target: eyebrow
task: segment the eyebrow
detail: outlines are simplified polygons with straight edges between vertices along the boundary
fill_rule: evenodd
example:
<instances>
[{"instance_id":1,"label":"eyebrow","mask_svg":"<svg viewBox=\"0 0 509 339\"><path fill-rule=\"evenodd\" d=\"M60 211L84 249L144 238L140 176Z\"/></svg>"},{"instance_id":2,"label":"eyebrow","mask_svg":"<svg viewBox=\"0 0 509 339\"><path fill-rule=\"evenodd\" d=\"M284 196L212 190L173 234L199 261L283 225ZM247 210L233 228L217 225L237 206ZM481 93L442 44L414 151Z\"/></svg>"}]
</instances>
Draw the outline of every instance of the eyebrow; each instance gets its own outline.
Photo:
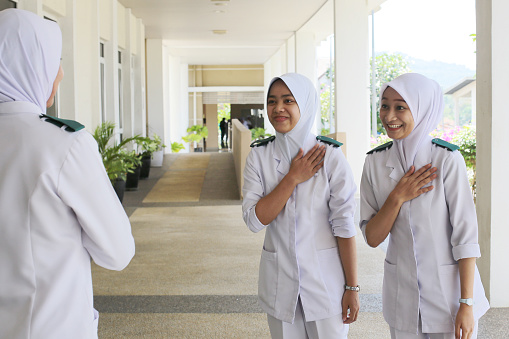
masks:
<instances>
[{"instance_id":1,"label":"eyebrow","mask_svg":"<svg viewBox=\"0 0 509 339\"><path fill-rule=\"evenodd\" d=\"M291 94L284 94L280 97L293 97L293 95ZM269 95L268 97L270 98L274 98L277 96L273 95Z\"/></svg>"},{"instance_id":2,"label":"eyebrow","mask_svg":"<svg viewBox=\"0 0 509 339\"><path fill-rule=\"evenodd\" d=\"M404 102L406 103L407 102L403 99L395 99L395 101L399 101ZM389 100L385 97L382 97L382 100Z\"/></svg>"}]
</instances>

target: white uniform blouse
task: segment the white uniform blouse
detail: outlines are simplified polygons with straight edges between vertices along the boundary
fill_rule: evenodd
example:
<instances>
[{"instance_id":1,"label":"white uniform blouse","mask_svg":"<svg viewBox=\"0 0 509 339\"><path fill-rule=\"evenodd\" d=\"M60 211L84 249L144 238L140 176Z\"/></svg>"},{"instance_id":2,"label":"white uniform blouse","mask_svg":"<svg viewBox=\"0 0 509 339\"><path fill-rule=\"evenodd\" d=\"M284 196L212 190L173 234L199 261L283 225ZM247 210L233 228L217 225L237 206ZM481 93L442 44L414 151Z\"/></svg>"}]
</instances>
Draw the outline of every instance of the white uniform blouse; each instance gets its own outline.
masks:
<instances>
[{"instance_id":1,"label":"white uniform blouse","mask_svg":"<svg viewBox=\"0 0 509 339\"><path fill-rule=\"evenodd\" d=\"M349 238L356 234L353 218L355 209L354 195L356 190L351 170L340 148L327 147L324 166L311 179L298 185L284 207L275 220L268 225L261 224L256 215L255 208L258 201L272 191L289 171L289 164L283 161L273 141L267 145L253 148L248 157L244 173L243 202L243 217L250 230L254 232L266 229L265 239L261 257L259 277L259 302L264 311L276 318L286 322L293 323L298 296L300 296L307 322L328 318L341 313L341 302L344 289L345 279L335 236ZM304 151L311 149L317 142L314 136L310 135L306 140Z\"/></svg>"},{"instance_id":2,"label":"white uniform blouse","mask_svg":"<svg viewBox=\"0 0 509 339\"><path fill-rule=\"evenodd\" d=\"M46 339L97 338L97 313L93 308L93 297L91 273L91 258L99 265L108 269L121 270L129 263L134 254L134 244L129 221L108 179L93 137L87 131L68 132L40 119L38 107L30 103L17 101L0 104L0 338L18 339L35 338Z\"/></svg>"},{"instance_id":3,"label":"white uniform blouse","mask_svg":"<svg viewBox=\"0 0 509 339\"><path fill-rule=\"evenodd\" d=\"M404 203L395 222L390 234L384 270L383 293L383 315L389 325L399 330L416 333L420 312L423 333L443 333L454 332L455 318L459 307L460 287L458 264L458 259L481 256L478 243L476 214L463 158L459 151L451 151L431 143L417 154L416 165L417 170L428 163L437 168L437 178L432 181L434 189L408 202ZM396 147L369 154L366 158L360 187L361 199L361 228L364 235L367 222L377 213L404 174L398 159ZM480 278L479 273L476 266L474 286L474 315L476 320L484 314L489 307Z\"/></svg>"}]
</instances>

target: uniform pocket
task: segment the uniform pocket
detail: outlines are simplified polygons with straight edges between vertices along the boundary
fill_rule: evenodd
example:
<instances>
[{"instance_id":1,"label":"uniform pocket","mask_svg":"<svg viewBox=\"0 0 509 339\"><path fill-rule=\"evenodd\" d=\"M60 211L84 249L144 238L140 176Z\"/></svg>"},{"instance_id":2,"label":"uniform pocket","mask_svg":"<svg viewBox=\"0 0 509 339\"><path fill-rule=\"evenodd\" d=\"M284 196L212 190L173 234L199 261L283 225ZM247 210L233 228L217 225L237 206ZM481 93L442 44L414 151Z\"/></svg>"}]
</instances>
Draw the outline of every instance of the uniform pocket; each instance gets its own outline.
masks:
<instances>
[{"instance_id":1,"label":"uniform pocket","mask_svg":"<svg viewBox=\"0 0 509 339\"><path fill-rule=\"evenodd\" d=\"M444 296L449 304L449 308L453 317L456 317L457 312L459 308L459 301L461 294L460 282L459 275L459 264L452 264L450 265L441 265L439 268L440 282Z\"/></svg>"},{"instance_id":2,"label":"uniform pocket","mask_svg":"<svg viewBox=\"0 0 509 339\"><path fill-rule=\"evenodd\" d=\"M260 300L265 304L271 308L274 308L275 304L276 294L277 290L278 272L277 257L277 253L268 251L264 249L262 249L259 272L259 277L258 292Z\"/></svg>"},{"instance_id":3,"label":"uniform pocket","mask_svg":"<svg viewBox=\"0 0 509 339\"><path fill-rule=\"evenodd\" d=\"M321 250L317 252L320 267L321 275L326 287L330 301L333 307L341 306L341 302L344 289L345 281L343 269L337 247Z\"/></svg>"},{"instance_id":4,"label":"uniform pocket","mask_svg":"<svg viewBox=\"0 0 509 339\"><path fill-rule=\"evenodd\" d=\"M397 292L398 288L397 283L397 266L388 262L386 259L384 262L383 290L383 313L386 320L390 323L394 324L395 320L397 300Z\"/></svg>"}]
</instances>

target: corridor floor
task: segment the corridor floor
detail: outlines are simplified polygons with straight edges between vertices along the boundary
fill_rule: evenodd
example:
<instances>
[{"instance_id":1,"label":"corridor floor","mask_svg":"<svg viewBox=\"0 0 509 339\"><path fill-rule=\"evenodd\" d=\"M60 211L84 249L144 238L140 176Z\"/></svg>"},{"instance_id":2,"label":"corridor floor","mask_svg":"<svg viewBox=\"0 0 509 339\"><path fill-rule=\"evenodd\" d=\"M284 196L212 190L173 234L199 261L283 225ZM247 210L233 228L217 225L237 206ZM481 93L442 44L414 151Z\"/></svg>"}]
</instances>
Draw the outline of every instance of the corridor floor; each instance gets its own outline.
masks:
<instances>
[{"instance_id":1,"label":"corridor floor","mask_svg":"<svg viewBox=\"0 0 509 339\"><path fill-rule=\"evenodd\" d=\"M136 243L136 254L128 267L120 272L108 271L93 264L94 294L95 308L100 312L99 335L100 339L115 338L270 338L265 315L256 303L258 266L264 233L252 234L243 223L232 153L167 154L162 168L152 168L148 179L140 181L138 190L125 193L123 204L130 218ZM360 234L357 238L359 269L359 279L361 286L361 313L357 322L350 326L349 338L378 339L391 338L381 313L381 294L384 254L381 250L368 248ZM509 338L509 309L490 310L480 323L479 338Z\"/></svg>"}]
</instances>

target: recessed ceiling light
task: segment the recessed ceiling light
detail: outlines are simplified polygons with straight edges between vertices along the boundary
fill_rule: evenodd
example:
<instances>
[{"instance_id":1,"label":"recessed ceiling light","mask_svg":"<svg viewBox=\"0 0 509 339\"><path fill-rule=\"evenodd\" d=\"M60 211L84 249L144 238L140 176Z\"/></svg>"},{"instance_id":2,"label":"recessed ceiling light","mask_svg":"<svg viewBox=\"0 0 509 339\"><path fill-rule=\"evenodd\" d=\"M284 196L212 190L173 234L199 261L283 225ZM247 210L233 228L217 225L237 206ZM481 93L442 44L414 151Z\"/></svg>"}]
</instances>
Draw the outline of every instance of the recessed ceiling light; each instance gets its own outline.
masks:
<instances>
[{"instance_id":1,"label":"recessed ceiling light","mask_svg":"<svg viewBox=\"0 0 509 339\"><path fill-rule=\"evenodd\" d=\"M219 35L228 33L227 32L227 30L213 30L213 32L212 30L213 34L217 34Z\"/></svg>"},{"instance_id":2,"label":"recessed ceiling light","mask_svg":"<svg viewBox=\"0 0 509 339\"><path fill-rule=\"evenodd\" d=\"M221 14L226 13L224 10L215 10L214 13Z\"/></svg>"},{"instance_id":3,"label":"recessed ceiling light","mask_svg":"<svg viewBox=\"0 0 509 339\"><path fill-rule=\"evenodd\" d=\"M219 6L223 6L228 5L228 4L230 0L210 0L214 5Z\"/></svg>"}]
</instances>

